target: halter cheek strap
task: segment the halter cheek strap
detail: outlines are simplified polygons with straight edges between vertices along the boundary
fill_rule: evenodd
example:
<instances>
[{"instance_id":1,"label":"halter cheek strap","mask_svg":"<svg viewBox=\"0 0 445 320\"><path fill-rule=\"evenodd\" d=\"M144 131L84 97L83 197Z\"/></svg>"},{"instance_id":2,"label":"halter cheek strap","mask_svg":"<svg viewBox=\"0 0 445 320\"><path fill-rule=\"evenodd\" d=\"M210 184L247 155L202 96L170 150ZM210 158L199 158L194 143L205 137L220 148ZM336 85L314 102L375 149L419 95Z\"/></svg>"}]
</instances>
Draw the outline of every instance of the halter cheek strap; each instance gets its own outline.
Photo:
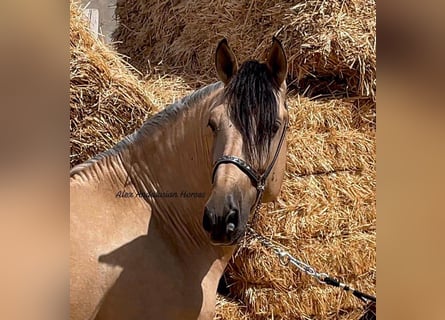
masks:
<instances>
[{"instance_id":1,"label":"halter cheek strap","mask_svg":"<svg viewBox=\"0 0 445 320\"><path fill-rule=\"evenodd\" d=\"M214 182L215 175L219 165L226 163L230 163L235 165L251 179L252 185L256 188L257 192L256 200L252 208L257 208L260 203L263 193L265 189L265 184L268 177L273 168L278 157L284 140L286 131L287 131L288 121L286 121L283 128L278 146L273 159L263 174L259 174L254 168L245 161L238 157L229 155L224 155L215 161L212 176L212 185Z\"/></svg>"}]
</instances>

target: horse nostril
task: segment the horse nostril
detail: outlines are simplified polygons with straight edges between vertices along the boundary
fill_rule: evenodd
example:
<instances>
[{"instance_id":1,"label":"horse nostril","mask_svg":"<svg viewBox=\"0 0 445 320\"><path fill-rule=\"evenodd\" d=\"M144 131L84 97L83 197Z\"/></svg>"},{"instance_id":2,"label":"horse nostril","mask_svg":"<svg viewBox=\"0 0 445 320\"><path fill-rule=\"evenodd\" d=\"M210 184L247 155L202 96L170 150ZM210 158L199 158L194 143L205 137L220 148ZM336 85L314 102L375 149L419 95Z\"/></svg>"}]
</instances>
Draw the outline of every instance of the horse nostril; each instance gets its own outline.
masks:
<instances>
[{"instance_id":1,"label":"horse nostril","mask_svg":"<svg viewBox=\"0 0 445 320\"><path fill-rule=\"evenodd\" d=\"M212 212L206 207L204 211L203 220L203 228L208 232L210 232L212 229L213 224L214 226L213 216Z\"/></svg>"},{"instance_id":2,"label":"horse nostril","mask_svg":"<svg viewBox=\"0 0 445 320\"><path fill-rule=\"evenodd\" d=\"M231 209L226 218L226 231L227 233L231 233L234 231L238 224L239 220L239 214L237 209Z\"/></svg>"}]
</instances>

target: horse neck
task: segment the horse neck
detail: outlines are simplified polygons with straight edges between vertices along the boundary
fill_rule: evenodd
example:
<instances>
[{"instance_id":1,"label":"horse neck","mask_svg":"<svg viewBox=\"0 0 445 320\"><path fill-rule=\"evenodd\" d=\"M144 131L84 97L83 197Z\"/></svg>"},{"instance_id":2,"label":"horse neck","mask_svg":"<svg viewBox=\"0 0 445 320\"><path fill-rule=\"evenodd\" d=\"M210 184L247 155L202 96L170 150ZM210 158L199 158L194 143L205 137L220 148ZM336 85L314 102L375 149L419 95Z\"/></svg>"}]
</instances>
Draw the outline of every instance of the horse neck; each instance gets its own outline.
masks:
<instances>
[{"instance_id":1,"label":"horse neck","mask_svg":"<svg viewBox=\"0 0 445 320\"><path fill-rule=\"evenodd\" d=\"M211 190L212 151L211 134L206 126L205 115L220 90L218 87L199 99L185 98L148 122L137 134L130 148L131 158L128 163L127 170L138 194L151 205L153 212L150 224L154 223L170 241L186 246L188 249L201 248L210 244L202 226L203 209Z\"/></svg>"},{"instance_id":2,"label":"horse neck","mask_svg":"<svg viewBox=\"0 0 445 320\"><path fill-rule=\"evenodd\" d=\"M111 190L118 190L124 184L127 178L127 174L123 163L123 159L128 156L128 145L132 139L132 135L124 138L124 139L111 149L110 149L95 156L95 157L73 167L70 172L70 178L72 183L83 185L94 185L99 186L104 185Z\"/></svg>"}]
</instances>

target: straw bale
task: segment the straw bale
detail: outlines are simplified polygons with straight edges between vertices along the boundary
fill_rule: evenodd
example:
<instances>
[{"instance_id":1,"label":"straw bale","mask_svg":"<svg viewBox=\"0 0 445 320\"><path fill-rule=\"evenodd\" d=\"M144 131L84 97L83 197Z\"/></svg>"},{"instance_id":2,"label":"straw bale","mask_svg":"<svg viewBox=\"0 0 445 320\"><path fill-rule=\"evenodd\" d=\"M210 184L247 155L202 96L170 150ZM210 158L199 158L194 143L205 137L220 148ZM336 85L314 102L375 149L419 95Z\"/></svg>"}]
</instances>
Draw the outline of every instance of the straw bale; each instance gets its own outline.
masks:
<instances>
[{"instance_id":1,"label":"straw bale","mask_svg":"<svg viewBox=\"0 0 445 320\"><path fill-rule=\"evenodd\" d=\"M371 99L356 99L353 104L354 105L353 110L354 110L353 115L353 122L352 120L353 127L363 131L376 131L376 102Z\"/></svg>"},{"instance_id":2,"label":"straw bale","mask_svg":"<svg viewBox=\"0 0 445 320\"><path fill-rule=\"evenodd\" d=\"M300 319L323 320L328 319L343 320L358 320L363 313L365 307L358 307L353 303L348 303L347 298L347 294L340 292L334 288L320 288L315 284L306 292L299 292L296 290L290 290L277 292L267 288L251 288L248 294L251 293L247 298L254 307L258 311L249 315L250 319L260 320L279 319L287 320L288 319ZM313 310L313 314L302 314L299 309L299 305L308 306L309 309ZM290 301L298 301L298 305L287 303ZM330 295L325 295L326 290Z\"/></svg>"},{"instance_id":3,"label":"straw bale","mask_svg":"<svg viewBox=\"0 0 445 320\"><path fill-rule=\"evenodd\" d=\"M217 311L216 315L214 320L251 320L245 312L246 307L242 305L242 301L232 301L222 296L218 295L216 307Z\"/></svg>"},{"instance_id":4,"label":"straw bale","mask_svg":"<svg viewBox=\"0 0 445 320\"><path fill-rule=\"evenodd\" d=\"M165 107L181 99L187 95L193 92L195 90L180 76L171 75L165 74L160 74L156 73L146 77L144 86L148 92L150 99L154 105L157 111L161 110Z\"/></svg>"},{"instance_id":5,"label":"straw bale","mask_svg":"<svg viewBox=\"0 0 445 320\"><path fill-rule=\"evenodd\" d=\"M376 87L376 27L375 0L346 0L342 1L306 0L255 1L245 0L228 0L150 1L142 0L128 1L118 0L116 12L118 26L113 35L118 51L129 57L129 62L143 72L150 72L161 65L171 73L186 73L195 82L200 79L199 83L215 77L213 66L213 53L216 43L225 36L241 61L250 58L264 57L272 36L277 35L282 41L288 53L290 79L299 82L299 86L311 96L321 93L339 96L362 96L374 98Z\"/></svg>"},{"instance_id":6,"label":"straw bale","mask_svg":"<svg viewBox=\"0 0 445 320\"><path fill-rule=\"evenodd\" d=\"M71 134L70 143L71 150L70 165L73 166L84 161L102 151L111 147L125 136L129 134L142 125L147 116L152 113L153 107L143 83L131 72L131 68L120 56L91 34L84 16L77 4L71 2L70 7L70 127Z\"/></svg>"},{"instance_id":7,"label":"straw bale","mask_svg":"<svg viewBox=\"0 0 445 320\"><path fill-rule=\"evenodd\" d=\"M288 98L290 125L287 139L289 148L286 175L279 199L273 204L264 205L257 220L256 230L281 245L292 254L315 267L365 292L375 293L376 271L376 216L375 195L376 191L375 104L373 100L312 100L293 95ZM146 117L192 91L194 87L187 75L153 73L143 81L134 76L131 69L120 56L92 37L81 19L80 10L71 6L71 61L70 65L71 77L71 164L78 163L110 147L124 136L140 126ZM227 268L232 298L218 297L216 319L224 320L265 319L358 319L363 313L364 306L354 297L335 288L320 284L294 268L283 267L275 256L255 239L246 238ZM255 11L253 3L251 12Z\"/></svg>"}]
</instances>

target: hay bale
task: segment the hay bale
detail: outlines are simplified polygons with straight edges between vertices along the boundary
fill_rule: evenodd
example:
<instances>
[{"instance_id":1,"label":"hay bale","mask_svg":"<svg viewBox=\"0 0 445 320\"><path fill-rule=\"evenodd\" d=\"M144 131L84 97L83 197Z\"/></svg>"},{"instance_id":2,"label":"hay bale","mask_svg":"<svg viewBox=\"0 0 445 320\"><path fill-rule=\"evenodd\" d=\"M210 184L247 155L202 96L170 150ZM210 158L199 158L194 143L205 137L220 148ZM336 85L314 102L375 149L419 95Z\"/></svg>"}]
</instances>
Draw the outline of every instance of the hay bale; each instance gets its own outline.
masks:
<instances>
[{"instance_id":1,"label":"hay bale","mask_svg":"<svg viewBox=\"0 0 445 320\"><path fill-rule=\"evenodd\" d=\"M203 81L214 79L213 56L215 45L222 37L226 37L240 60L264 56L273 35L278 34L287 51L290 68L290 78L299 82L300 87L309 95L326 94L341 96L375 97L376 83L376 27L375 0L359 0L329 1L317 0L303 1L299 0L261 1L192 0L186 1L148 1L144 0L128 1L117 0L116 12L118 27L113 34L118 51L130 57L130 63L143 72L150 72L159 65L163 66L171 73L186 73L195 82L197 77Z\"/></svg>"},{"instance_id":2,"label":"hay bale","mask_svg":"<svg viewBox=\"0 0 445 320\"><path fill-rule=\"evenodd\" d=\"M124 137L140 127L148 115L154 110L147 91L143 83L130 70L130 66L119 56L91 34L86 19L78 5L71 1L70 8L70 129L71 134L70 141L70 165L73 166L84 161L100 152L108 149Z\"/></svg>"},{"instance_id":3,"label":"hay bale","mask_svg":"<svg viewBox=\"0 0 445 320\"><path fill-rule=\"evenodd\" d=\"M339 100L313 101L291 95L288 102L290 112L289 149L286 177L278 201L262 208L256 227L260 233L283 245L289 252L314 266L317 270L326 272L364 292L375 293L376 237L375 176L375 103L371 100ZM140 126L146 117L193 90L187 79L173 75L165 76L153 75L144 83L136 78L117 54L93 38L85 26L79 10L72 6L70 35L71 43L71 87L71 164L78 163L110 147L124 136ZM255 239L247 238L227 268L231 283L232 301L222 297L218 298L216 319L291 319L308 317L315 319L358 319L363 313L363 305L354 297L337 289L321 285L295 269L283 267L269 250L265 250Z\"/></svg>"},{"instance_id":4,"label":"hay bale","mask_svg":"<svg viewBox=\"0 0 445 320\"><path fill-rule=\"evenodd\" d=\"M246 308L241 301L232 301L222 296L217 295L217 300L216 309L217 311L214 320L251 320L245 312Z\"/></svg>"}]
</instances>

